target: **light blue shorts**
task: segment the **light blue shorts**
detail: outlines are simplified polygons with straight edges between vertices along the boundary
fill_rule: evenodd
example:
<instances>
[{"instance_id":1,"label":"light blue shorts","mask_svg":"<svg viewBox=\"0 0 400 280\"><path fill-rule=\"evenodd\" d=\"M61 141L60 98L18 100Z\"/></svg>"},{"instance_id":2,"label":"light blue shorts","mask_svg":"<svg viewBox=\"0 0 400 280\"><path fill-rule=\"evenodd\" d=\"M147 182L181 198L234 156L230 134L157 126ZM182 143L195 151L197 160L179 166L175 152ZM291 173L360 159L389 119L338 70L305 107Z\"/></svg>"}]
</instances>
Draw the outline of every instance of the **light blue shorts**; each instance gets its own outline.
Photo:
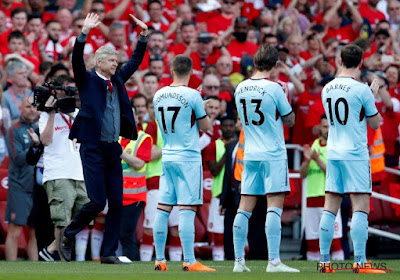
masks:
<instances>
[{"instance_id":1,"label":"light blue shorts","mask_svg":"<svg viewBox=\"0 0 400 280\"><path fill-rule=\"evenodd\" d=\"M160 204L173 205L203 205L203 176L202 161L187 161L183 162L171 161L162 162L162 173L160 177L159 192L160 190L159 201Z\"/></svg>"},{"instance_id":2,"label":"light blue shorts","mask_svg":"<svg viewBox=\"0 0 400 280\"><path fill-rule=\"evenodd\" d=\"M284 160L262 161L251 161L245 160L244 163L241 188L241 195L263 195L275 193L289 193L290 191L289 176L287 160L285 158Z\"/></svg>"},{"instance_id":3,"label":"light blue shorts","mask_svg":"<svg viewBox=\"0 0 400 280\"><path fill-rule=\"evenodd\" d=\"M327 160L326 179L326 186L325 191L328 193L336 193L340 194L353 193L364 193L371 194L372 190L371 174L370 167L370 160Z\"/></svg>"}]
</instances>

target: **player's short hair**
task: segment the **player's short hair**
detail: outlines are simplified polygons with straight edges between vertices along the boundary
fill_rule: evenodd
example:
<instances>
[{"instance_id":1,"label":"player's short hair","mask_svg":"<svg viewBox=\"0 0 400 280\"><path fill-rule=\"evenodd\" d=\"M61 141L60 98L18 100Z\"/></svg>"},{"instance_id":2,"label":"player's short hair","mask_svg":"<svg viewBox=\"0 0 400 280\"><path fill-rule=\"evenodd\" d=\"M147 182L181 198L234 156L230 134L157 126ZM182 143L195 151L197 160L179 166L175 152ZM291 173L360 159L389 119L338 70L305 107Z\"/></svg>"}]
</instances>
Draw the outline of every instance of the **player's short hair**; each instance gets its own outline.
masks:
<instances>
[{"instance_id":1,"label":"player's short hair","mask_svg":"<svg viewBox=\"0 0 400 280\"><path fill-rule=\"evenodd\" d=\"M355 68L360 64L362 59L363 53L362 49L358 46L354 44L350 44L343 47L343 48L341 52L341 57L343 64L346 68Z\"/></svg>"},{"instance_id":2,"label":"player's short hair","mask_svg":"<svg viewBox=\"0 0 400 280\"><path fill-rule=\"evenodd\" d=\"M192 69L192 60L189 56L183 55L177 55L173 60L172 67L174 74L178 76L179 77L183 77L189 75Z\"/></svg>"},{"instance_id":3,"label":"player's short hair","mask_svg":"<svg viewBox=\"0 0 400 280\"><path fill-rule=\"evenodd\" d=\"M23 33L17 30L16 30L14 31L13 31L9 34L8 39L8 43L13 39L22 39L25 43L25 37Z\"/></svg>"},{"instance_id":4,"label":"player's short hair","mask_svg":"<svg viewBox=\"0 0 400 280\"><path fill-rule=\"evenodd\" d=\"M326 114L322 114L324 115L321 115L320 120L321 122L321 120L326 119L327 121L327 117Z\"/></svg>"},{"instance_id":5,"label":"player's short hair","mask_svg":"<svg viewBox=\"0 0 400 280\"><path fill-rule=\"evenodd\" d=\"M259 71L268 71L272 69L276 64L279 58L277 49L275 47L267 45L261 45L257 51L254 56L254 60L255 68Z\"/></svg>"}]
</instances>

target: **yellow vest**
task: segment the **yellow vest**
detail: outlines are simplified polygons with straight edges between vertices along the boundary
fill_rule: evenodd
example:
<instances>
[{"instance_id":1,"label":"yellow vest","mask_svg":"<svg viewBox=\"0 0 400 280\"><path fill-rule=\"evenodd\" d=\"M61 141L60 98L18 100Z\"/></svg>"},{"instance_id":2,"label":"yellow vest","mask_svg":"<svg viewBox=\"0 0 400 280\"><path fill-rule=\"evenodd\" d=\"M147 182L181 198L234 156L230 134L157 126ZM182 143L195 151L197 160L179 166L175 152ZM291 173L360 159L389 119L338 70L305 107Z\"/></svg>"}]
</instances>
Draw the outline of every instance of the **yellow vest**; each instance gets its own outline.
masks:
<instances>
[{"instance_id":1,"label":"yellow vest","mask_svg":"<svg viewBox=\"0 0 400 280\"><path fill-rule=\"evenodd\" d=\"M153 160L147 164L147 173L146 178L148 179L153 177L157 177L161 176L162 170L162 159L161 157L158 159ZM157 122L156 121L157 127L157 136L156 143L155 143L157 148L162 149L164 143L159 126ZM148 126L148 123L144 123L142 126L144 131L145 131Z\"/></svg>"},{"instance_id":2,"label":"yellow vest","mask_svg":"<svg viewBox=\"0 0 400 280\"><path fill-rule=\"evenodd\" d=\"M212 195L212 197L218 197L222 192L223 186L223 182L225 170L225 166L224 166L216 177L213 178L213 184L211 189ZM219 162L224 155L226 151L225 144L222 140L219 139L215 141L216 147L216 162Z\"/></svg>"},{"instance_id":3,"label":"yellow vest","mask_svg":"<svg viewBox=\"0 0 400 280\"><path fill-rule=\"evenodd\" d=\"M147 165L146 163L140 170L136 170L123 160L121 161L123 172L123 205L129 205L139 201L146 201L147 184L146 183L146 170ZM137 140L129 142L124 151L128 153L132 156L136 157L138 149L141 145L147 138L152 138L147 134L142 131L139 131Z\"/></svg>"}]
</instances>

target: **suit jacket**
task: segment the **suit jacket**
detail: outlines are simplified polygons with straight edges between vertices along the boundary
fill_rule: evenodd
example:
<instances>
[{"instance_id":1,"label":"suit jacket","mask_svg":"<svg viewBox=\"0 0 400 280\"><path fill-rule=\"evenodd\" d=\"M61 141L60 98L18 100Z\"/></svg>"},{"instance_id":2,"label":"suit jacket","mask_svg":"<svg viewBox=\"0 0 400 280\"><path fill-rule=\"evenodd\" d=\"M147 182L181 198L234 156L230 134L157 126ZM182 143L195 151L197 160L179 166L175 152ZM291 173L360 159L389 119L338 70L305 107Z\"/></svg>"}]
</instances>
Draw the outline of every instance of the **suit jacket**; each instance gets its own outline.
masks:
<instances>
[{"instance_id":1,"label":"suit jacket","mask_svg":"<svg viewBox=\"0 0 400 280\"><path fill-rule=\"evenodd\" d=\"M83 56L84 47L86 42L80 42L76 40L72 56L72 63L76 85L79 91L81 102L81 108L74 122L70 132L69 138L72 139L76 138L79 142L95 142L100 141L102 120L106 106L107 82L98 76L95 72L95 70L87 71L84 63ZM130 101L124 84L138 68L143 58L146 48L147 43L139 40L136 48L130 60L119 70L111 78L112 84L117 89L120 105L121 118L120 119L120 136L133 140L137 140L137 132Z\"/></svg>"}]
</instances>

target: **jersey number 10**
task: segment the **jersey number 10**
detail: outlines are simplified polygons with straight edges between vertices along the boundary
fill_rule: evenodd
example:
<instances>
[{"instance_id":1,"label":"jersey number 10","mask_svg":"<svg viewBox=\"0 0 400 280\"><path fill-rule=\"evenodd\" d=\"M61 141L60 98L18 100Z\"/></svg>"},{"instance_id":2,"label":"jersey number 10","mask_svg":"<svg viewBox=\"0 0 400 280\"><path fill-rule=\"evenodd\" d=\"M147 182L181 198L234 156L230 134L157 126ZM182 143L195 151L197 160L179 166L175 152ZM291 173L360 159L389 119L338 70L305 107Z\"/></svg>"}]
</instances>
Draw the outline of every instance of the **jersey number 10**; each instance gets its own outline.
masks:
<instances>
[{"instance_id":1,"label":"jersey number 10","mask_svg":"<svg viewBox=\"0 0 400 280\"><path fill-rule=\"evenodd\" d=\"M338 98L335 103L334 107L335 111L335 115L338 122L342 125L346 125L348 119L349 111L349 107L347 102L346 99L342 98ZM332 102L331 98L327 98L328 107L329 113L330 124L333 125L334 125L332 108ZM342 103L343 103L344 107L344 119L342 119L339 113L339 104Z\"/></svg>"}]
</instances>

